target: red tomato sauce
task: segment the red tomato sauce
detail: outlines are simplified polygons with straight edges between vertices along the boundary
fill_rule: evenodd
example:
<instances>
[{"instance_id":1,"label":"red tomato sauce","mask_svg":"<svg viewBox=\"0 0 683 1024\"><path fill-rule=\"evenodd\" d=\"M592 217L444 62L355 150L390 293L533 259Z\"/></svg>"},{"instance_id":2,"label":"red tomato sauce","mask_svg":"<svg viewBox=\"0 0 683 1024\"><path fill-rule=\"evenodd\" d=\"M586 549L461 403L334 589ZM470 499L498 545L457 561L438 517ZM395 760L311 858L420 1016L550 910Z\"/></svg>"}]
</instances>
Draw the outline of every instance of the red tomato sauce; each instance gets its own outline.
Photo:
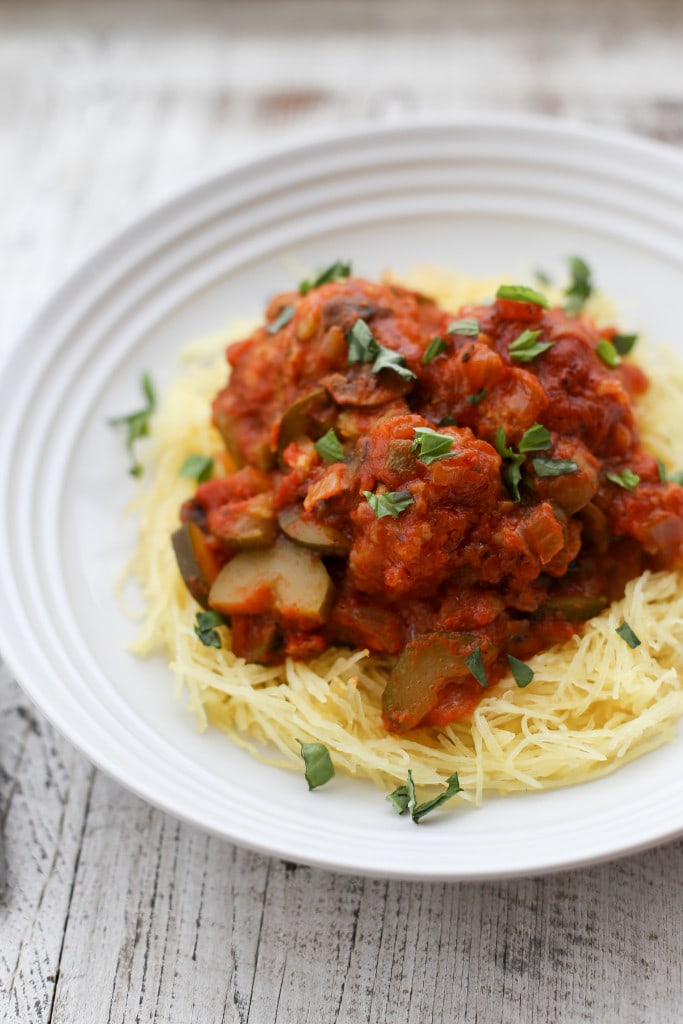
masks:
<instances>
[{"instance_id":1,"label":"red tomato sauce","mask_svg":"<svg viewBox=\"0 0 683 1024\"><path fill-rule=\"evenodd\" d=\"M350 278L272 300L263 327L227 349L231 377L213 401L213 418L236 470L200 485L181 511L181 521L199 527L211 578L233 562L225 599L207 578L205 603L230 616L234 652L250 660L270 664L314 655L337 643L390 655L396 663L384 708L387 727L398 732L418 724L442 724L469 716L484 692L509 670L508 654L520 660L572 636L585 621L623 593L626 582L645 569L683 567L683 488L661 480L657 461L642 450L631 399L648 387L644 373L633 364L606 365L596 350L616 332L555 308L505 298L452 313L406 288ZM307 563L287 562L292 590L272 573L250 590L243 573L283 545L305 550ZM486 652L483 683L457 653ZM448 635L441 661L430 657L435 635ZM514 356L528 331L539 354ZM424 361L433 338L443 339L438 354ZM448 330L456 317L470 320L468 330ZM393 510L379 517L376 503L386 498ZM431 462L426 445L437 442L441 454ZM367 346L359 351L353 337L359 331ZM424 427L438 434L419 444ZM318 575L307 584L312 561ZM327 451L323 437L337 442Z\"/></svg>"}]
</instances>

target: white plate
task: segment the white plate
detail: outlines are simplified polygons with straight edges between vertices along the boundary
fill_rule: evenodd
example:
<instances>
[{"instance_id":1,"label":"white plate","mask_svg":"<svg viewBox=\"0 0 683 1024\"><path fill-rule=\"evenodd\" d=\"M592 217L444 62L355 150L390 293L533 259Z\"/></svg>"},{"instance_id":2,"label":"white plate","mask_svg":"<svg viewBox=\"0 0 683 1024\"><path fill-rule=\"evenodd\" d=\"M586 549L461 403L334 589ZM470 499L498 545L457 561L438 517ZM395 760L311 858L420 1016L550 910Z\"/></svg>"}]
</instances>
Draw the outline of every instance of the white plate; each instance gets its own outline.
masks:
<instances>
[{"instance_id":1,"label":"white plate","mask_svg":"<svg viewBox=\"0 0 683 1024\"><path fill-rule=\"evenodd\" d=\"M582 864L653 844L683 832L683 747L680 741L649 755L604 780L549 793L492 799L480 809L438 815L418 828L397 815L372 786L344 779L310 795L301 777L257 764L218 733L196 735L192 717L172 699L169 675L161 663L139 661L125 652L132 627L123 619L112 593L113 582L132 545L132 527L120 518L132 490L120 438L106 424L107 417L136 407L140 374L149 369L160 386L171 376L174 353L184 341L225 325L236 315L260 311L266 296L289 286L292 260L314 269L338 257L353 258L355 271L369 275L431 261L476 274L510 273L527 266L558 270L566 254L581 253L592 265L601 286L622 305L624 326L681 344L679 303L683 271L683 161L679 154L641 141L538 120L482 118L360 133L298 148L240 168L174 201L121 235L88 263L53 299L15 351L0 383L0 486L3 499L1 538L0 645L11 668L41 709L97 765L151 802L233 841L287 858L346 871L423 879L471 879L537 872Z\"/></svg>"}]
</instances>

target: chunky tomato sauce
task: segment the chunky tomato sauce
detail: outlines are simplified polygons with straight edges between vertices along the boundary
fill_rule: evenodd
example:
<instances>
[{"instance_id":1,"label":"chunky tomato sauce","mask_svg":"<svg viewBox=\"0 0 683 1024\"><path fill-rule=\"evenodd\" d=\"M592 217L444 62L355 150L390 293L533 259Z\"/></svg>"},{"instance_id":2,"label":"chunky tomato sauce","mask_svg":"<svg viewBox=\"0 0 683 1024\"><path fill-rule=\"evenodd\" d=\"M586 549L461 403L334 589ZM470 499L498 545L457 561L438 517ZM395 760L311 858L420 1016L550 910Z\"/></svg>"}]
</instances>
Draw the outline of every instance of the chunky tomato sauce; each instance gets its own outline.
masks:
<instances>
[{"instance_id":1,"label":"chunky tomato sauce","mask_svg":"<svg viewBox=\"0 0 683 1024\"><path fill-rule=\"evenodd\" d=\"M508 654L522 662L538 651L568 639L585 621L623 593L626 582L646 569L683 566L683 488L661 480L657 461L642 450L631 399L647 387L646 375L633 364L608 365L598 352L616 331L535 303L503 298L455 314L402 287L349 278L298 293L281 294L269 304L265 326L228 348L229 382L213 401L213 418L225 441L228 474L201 484L180 515L190 536L180 568L195 597L231 621L233 650L248 660L269 664L315 655L334 643L355 646L391 656L393 667L384 704L386 727L399 732L420 724L441 724L469 716L484 692L509 670Z\"/></svg>"}]
</instances>

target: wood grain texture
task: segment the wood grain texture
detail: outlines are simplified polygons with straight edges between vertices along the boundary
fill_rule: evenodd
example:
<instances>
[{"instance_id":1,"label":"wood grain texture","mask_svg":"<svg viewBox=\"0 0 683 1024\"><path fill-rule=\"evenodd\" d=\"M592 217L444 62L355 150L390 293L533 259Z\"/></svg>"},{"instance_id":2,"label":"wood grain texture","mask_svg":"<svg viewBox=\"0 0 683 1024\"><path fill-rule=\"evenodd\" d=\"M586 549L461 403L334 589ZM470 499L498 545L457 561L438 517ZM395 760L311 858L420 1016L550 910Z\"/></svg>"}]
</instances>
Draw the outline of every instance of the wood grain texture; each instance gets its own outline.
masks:
<instances>
[{"instance_id":1,"label":"wood grain texture","mask_svg":"<svg viewBox=\"0 0 683 1024\"><path fill-rule=\"evenodd\" d=\"M612 864L546 878L477 885L393 883L329 874L239 850L150 808L96 771L33 710L6 668L0 668L0 810L5 836L6 882L0 906L0 1019L23 1024L91 1024L146 1021L246 1024L479 1021L483 1024L680 1021L683 1002L683 843L679 842ZM177 190L265 148L317 131L415 114L499 109L573 116L683 144L683 77L680 72L683 7L673 0L576 0L467 3L343 0L254 3L37 3L0 3L0 195L2 199L0 357L57 283L113 232Z\"/></svg>"}]
</instances>

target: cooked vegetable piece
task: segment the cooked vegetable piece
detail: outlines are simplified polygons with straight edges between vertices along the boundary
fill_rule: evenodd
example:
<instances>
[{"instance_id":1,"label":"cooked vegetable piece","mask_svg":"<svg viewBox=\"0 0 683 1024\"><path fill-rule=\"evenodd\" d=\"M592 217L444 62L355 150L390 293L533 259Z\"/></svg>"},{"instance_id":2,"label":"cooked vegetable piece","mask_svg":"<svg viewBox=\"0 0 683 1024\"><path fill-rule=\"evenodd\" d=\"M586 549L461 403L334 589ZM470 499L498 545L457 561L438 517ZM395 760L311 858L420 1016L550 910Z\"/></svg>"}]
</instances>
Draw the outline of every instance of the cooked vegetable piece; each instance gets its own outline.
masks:
<instances>
[{"instance_id":1,"label":"cooked vegetable piece","mask_svg":"<svg viewBox=\"0 0 683 1024\"><path fill-rule=\"evenodd\" d=\"M317 418L329 401L325 388L317 388L298 399L288 407L281 419L278 432L277 448L279 456L289 444L303 436L317 436L320 432L317 422Z\"/></svg>"},{"instance_id":2,"label":"cooked vegetable piece","mask_svg":"<svg viewBox=\"0 0 683 1024\"><path fill-rule=\"evenodd\" d=\"M208 596L212 584L218 574L220 567L206 540L204 533L196 523L190 521L183 524L172 536L172 542L179 569L187 588L194 599L204 608L208 608Z\"/></svg>"},{"instance_id":3,"label":"cooked vegetable piece","mask_svg":"<svg viewBox=\"0 0 683 1024\"><path fill-rule=\"evenodd\" d=\"M583 622L599 614L608 604L607 599L600 597L590 597L578 595L559 595L546 599L539 608L537 615L543 613L560 613L568 622Z\"/></svg>"},{"instance_id":4,"label":"cooked vegetable piece","mask_svg":"<svg viewBox=\"0 0 683 1024\"><path fill-rule=\"evenodd\" d=\"M209 606L224 614L261 614L270 612L299 624L303 629L322 624L326 620L334 590L331 580L324 565L314 553L284 538L280 538L273 547L265 550L241 552L221 569L209 593Z\"/></svg>"},{"instance_id":5,"label":"cooked vegetable piece","mask_svg":"<svg viewBox=\"0 0 683 1024\"><path fill-rule=\"evenodd\" d=\"M327 555L341 555L349 553L350 542L346 536L327 523L320 522L314 518L299 505L294 505L281 510L277 517L280 528L290 540L301 546L315 550Z\"/></svg>"},{"instance_id":6,"label":"cooked vegetable piece","mask_svg":"<svg viewBox=\"0 0 683 1024\"><path fill-rule=\"evenodd\" d=\"M388 470L401 474L410 472L414 467L416 458L413 448L413 441L406 439L402 439L394 438L389 442L387 452L387 457L385 465Z\"/></svg>"},{"instance_id":7,"label":"cooked vegetable piece","mask_svg":"<svg viewBox=\"0 0 683 1024\"><path fill-rule=\"evenodd\" d=\"M383 695L383 711L388 728L397 732L404 732L417 726L438 701L440 691L447 683L471 676L467 661L479 647L482 665L486 668L494 662L498 652L496 645L489 640L472 634L451 632L424 634L413 639L407 644L392 671Z\"/></svg>"}]
</instances>

